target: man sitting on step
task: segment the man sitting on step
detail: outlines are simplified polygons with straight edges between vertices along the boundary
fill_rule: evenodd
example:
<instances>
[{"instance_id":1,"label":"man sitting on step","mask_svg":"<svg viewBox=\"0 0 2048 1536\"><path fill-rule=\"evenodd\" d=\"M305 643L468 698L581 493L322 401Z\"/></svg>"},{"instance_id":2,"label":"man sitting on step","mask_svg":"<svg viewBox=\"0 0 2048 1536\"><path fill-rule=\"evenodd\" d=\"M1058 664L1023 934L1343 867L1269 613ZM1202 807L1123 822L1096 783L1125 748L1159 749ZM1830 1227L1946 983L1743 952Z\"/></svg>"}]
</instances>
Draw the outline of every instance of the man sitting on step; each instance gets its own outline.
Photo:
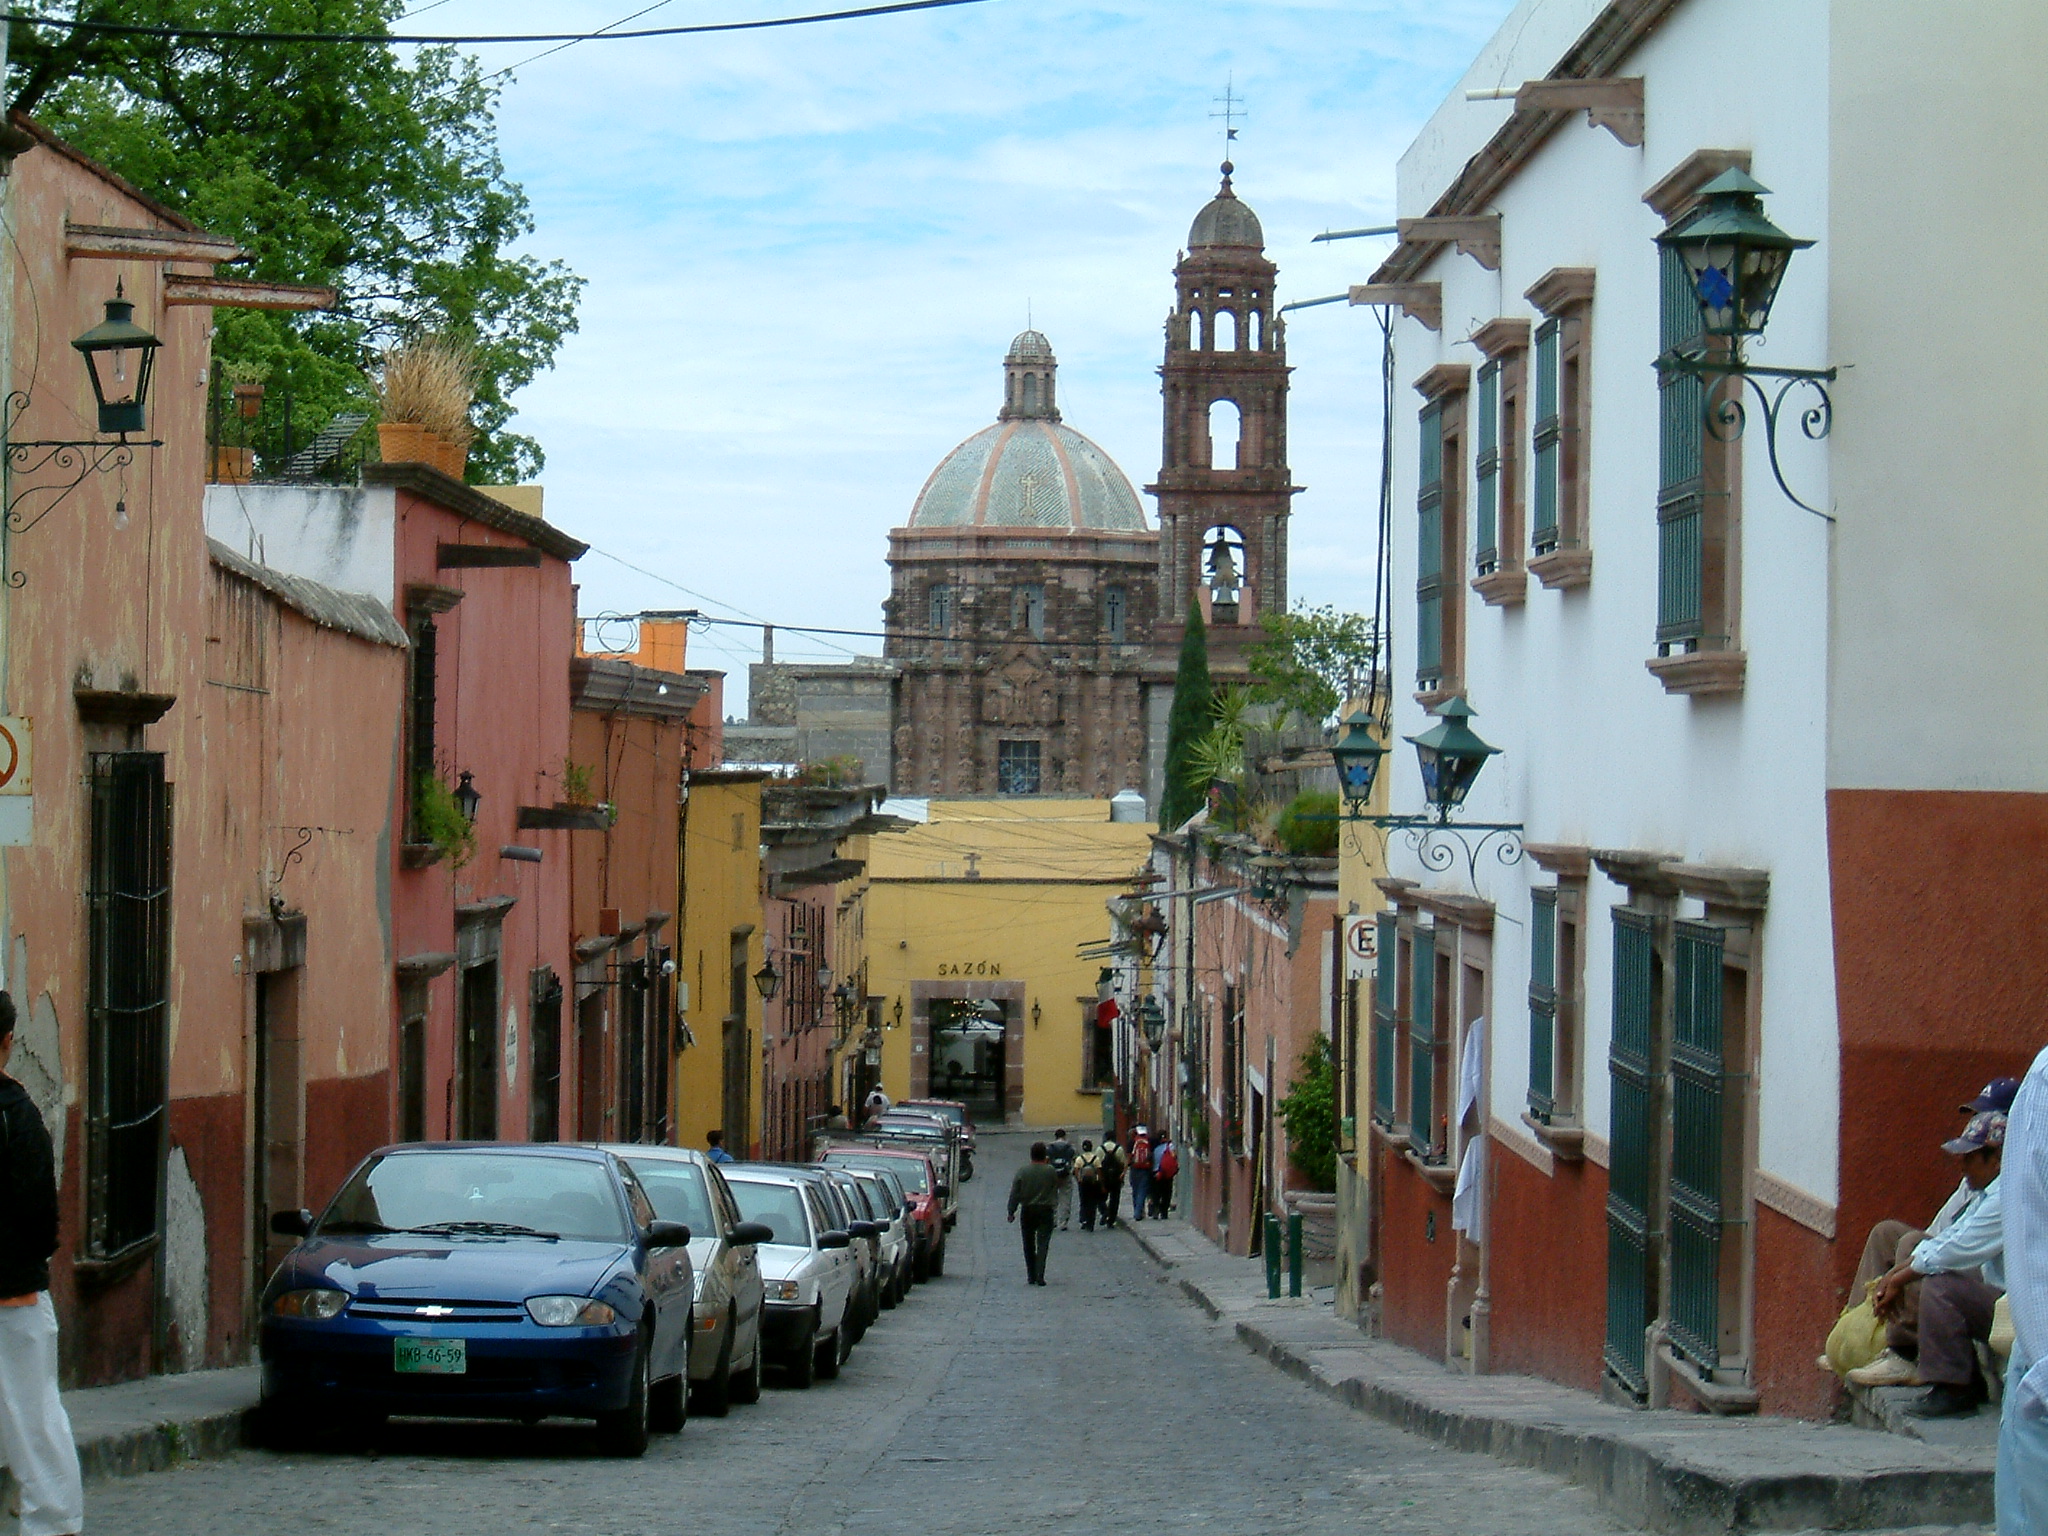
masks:
<instances>
[{"instance_id":1,"label":"man sitting on step","mask_svg":"<svg viewBox=\"0 0 2048 1536\"><path fill-rule=\"evenodd\" d=\"M1905 1361L1897 1338L1878 1360L1849 1374L1850 1381L1867 1386L1926 1383L1929 1391L1906 1412L1927 1419L1972 1413L1987 1394L1974 1347L1989 1337L1997 1300L2005 1288L2003 1230L1998 1182L2006 1129L2006 1114L1993 1109L1976 1113L1960 1136L1943 1144L1943 1149L1961 1160L1966 1183L1979 1194L1951 1226L1901 1253L1900 1261L1880 1280L1873 1294L1874 1310L1890 1325L1903 1319L1906 1291L1917 1284L1917 1364Z\"/></svg>"}]
</instances>

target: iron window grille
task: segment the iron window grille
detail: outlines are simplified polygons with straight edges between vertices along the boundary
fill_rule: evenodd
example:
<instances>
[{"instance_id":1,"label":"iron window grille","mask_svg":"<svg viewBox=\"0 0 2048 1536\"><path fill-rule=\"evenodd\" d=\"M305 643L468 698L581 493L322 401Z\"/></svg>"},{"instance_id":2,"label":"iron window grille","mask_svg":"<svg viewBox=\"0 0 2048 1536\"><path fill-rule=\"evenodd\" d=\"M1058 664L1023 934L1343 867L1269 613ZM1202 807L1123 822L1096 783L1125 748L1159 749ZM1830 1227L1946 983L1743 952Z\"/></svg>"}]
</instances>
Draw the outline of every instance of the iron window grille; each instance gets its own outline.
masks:
<instances>
[{"instance_id":1,"label":"iron window grille","mask_svg":"<svg viewBox=\"0 0 2048 1536\"><path fill-rule=\"evenodd\" d=\"M1657 1263L1651 1240L1652 1191L1655 1187L1654 1045L1658 1004L1655 920L1645 913L1619 907L1613 911L1613 1002L1609 1062L1611 1110L1609 1189L1607 1205L1608 1247L1607 1312L1603 1358L1606 1368L1628 1391L1639 1397L1647 1392L1645 1329L1656 1311Z\"/></svg>"},{"instance_id":2,"label":"iron window grille","mask_svg":"<svg viewBox=\"0 0 2048 1536\"><path fill-rule=\"evenodd\" d=\"M88 907L89 944L87 1174L87 1252L96 1259L113 1259L156 1237L158 1230L167 1134L168 1040L168 958L170 935L171 797L161 752L94 753L91 758L91 832Z\"/></svg>"}]
</instances>

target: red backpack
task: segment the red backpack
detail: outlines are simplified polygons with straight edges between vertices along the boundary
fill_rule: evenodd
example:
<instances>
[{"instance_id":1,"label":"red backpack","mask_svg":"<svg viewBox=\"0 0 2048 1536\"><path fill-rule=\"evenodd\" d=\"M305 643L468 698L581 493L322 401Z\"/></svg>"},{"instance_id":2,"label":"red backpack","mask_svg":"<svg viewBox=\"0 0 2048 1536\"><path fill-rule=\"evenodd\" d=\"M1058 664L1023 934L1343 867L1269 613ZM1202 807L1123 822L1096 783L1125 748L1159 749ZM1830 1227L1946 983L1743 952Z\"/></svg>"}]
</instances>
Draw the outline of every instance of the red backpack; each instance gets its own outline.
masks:
<instances>
[{"instance_id":1,"label":"red backpack","mask_svg":"<svg viewBox=\"0 0 2048 1536\"><path fill-rule=\"evenodd\" d=\"M1161 1152L1158 1160L1157 1171L1161 1177L1169 1179L1175 1176L1178 1170L1177 1154L1169 1143Z\"/></svg>"},{"instance_id":2,"label":"red backpack","mask_svg":"<svg viewBox=\"0 0 2048 1536\"><path fill-rule=\"evenodd\" d=\"M1148 1137L1140 1136L1132 1142L1129 1155L1129 1164L1132 1169L1150 1171L1152 1162L1152 1146Z\"/></svg>"}]
</instances>

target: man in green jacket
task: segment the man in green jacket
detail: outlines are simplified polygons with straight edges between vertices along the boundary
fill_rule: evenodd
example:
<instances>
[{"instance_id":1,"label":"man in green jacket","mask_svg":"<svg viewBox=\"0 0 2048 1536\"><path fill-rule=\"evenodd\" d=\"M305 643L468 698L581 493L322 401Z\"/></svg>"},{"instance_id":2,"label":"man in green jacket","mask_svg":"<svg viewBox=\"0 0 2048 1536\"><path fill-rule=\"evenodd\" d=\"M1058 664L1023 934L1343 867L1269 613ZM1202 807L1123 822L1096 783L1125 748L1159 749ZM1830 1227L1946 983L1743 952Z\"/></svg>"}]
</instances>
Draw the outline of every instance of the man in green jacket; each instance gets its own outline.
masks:
<instances>
[{"instance_id":1,"label":"man in green jacket","mask_svg":"<svg viewBox=\"0 0 2048 1536\"><path fill-rule=\"evenodd\" d=\"M1015 1173L1008 1200L1007 1219L1016 1223L1020 1209L1023 1215L1022 1232L1028 1284L1042 1286L1046 1284L1044 1273L1055 1217L1059 1178L1049 1163L1047 1143L1034 1141L1030 1149L1030 1162Z\"/></svg>"}]
</instances>

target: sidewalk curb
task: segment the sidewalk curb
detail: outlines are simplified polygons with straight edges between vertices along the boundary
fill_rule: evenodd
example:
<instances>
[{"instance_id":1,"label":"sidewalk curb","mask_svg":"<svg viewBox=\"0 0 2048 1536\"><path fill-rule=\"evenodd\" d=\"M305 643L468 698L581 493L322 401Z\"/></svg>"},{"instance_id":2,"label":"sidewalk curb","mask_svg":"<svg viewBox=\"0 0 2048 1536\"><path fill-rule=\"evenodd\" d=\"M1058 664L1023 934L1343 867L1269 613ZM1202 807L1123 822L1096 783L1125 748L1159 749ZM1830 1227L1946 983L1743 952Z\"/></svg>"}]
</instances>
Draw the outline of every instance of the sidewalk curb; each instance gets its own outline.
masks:
<instances>
[{"instance_id":1,"label":"sidewalk curb","mask_svg":"<svg viewBox=\"0 0 2048 1536\"><path fill-rule=\"evenodd\" d=\"M254 1409L239 1408L121 1430L77 1442L82 1476L87 1483L163 1470L185 1462L225 1458L248 1443L248 1425Z\"/></svg>"},{"instance_id":2,"label":"sidewalk curb","mask_svg":"<svg viewBox=\"0 0 2048 1536\"><path fill-rule=\"evenodd\" d=\"M164 1470L182 1463L221 1459L249 1444L260 1383L256 1366L152 1377L110 1386L64 1392L63 1401L71 1422L83 1480L90 1483ZM0 1464L0 1491L13 1488L12 1475Z\"/></svg>"},{"instance_id":3,"label":"sidewalk curb","mask_svg":"<svg viewBox=\"0 0 2048 1536\"><path fill-rule=\"evenodd\" d=\"M1586 1393L1525 1377L1463 1377L1397 1345L1365 1337L1324 1309L1298 1301L1271 1303L1244 1262L1224 1256L1189 1226L1173 1223L1196 1252L1175 1254L1148 1222L1128 1227L1140 1247L1211 1320L1234 1320L1234 1333L1250 1352L1347 1406L1447 1447L1545 1471L1591 1491L1604 1507L1623 1521L1676 1536L1712 1536L1760 1530L1881 1530L1993 1520L1993 1456L1952 1450L1844 1426L1767 1419L1728 1420L1677 1412L1650 1413L1611 1406Z\"/></svg>"}]
</instances>

